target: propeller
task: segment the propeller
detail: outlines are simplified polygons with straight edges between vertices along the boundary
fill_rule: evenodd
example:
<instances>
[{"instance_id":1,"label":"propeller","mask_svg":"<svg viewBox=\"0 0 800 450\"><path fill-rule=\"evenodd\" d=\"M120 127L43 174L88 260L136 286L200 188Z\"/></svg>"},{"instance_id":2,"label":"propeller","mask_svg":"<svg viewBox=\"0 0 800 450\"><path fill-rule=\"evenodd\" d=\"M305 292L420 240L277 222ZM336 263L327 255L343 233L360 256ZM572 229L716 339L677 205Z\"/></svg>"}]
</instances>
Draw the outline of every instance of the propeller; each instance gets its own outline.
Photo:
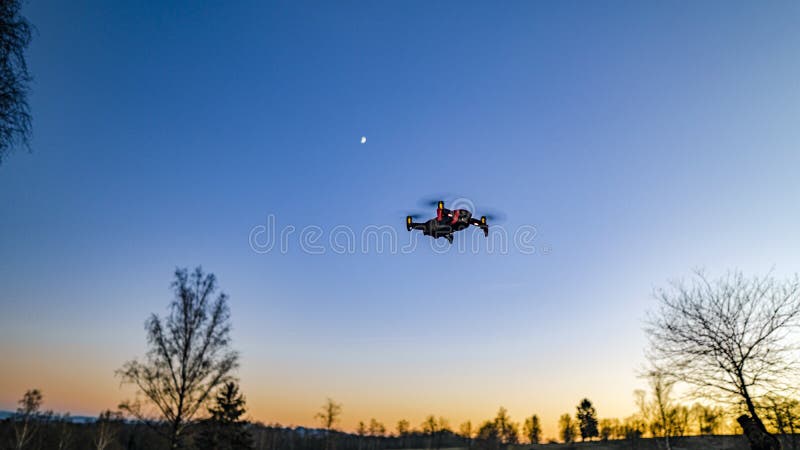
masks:
<instances>
[{"instance_id":1,"label":"propeller","mask_svg":"<svg viewBox=\"0 0 800 450\"><path fill-rule=\"evenodd\" d=\"M416 220L421 219L425 217L423 214L419 213L416 213L412 214L408 214L407 216L412 218L412 220Z\"/></svg>"},{"instance_id":2,"label":"propeller","mask_svg":"<svg viewBox=\"0 0 800 450\"><path fill-rule=\"evenodd\" d=\"M478 208L478 210L475 214L479 216L485 216L488 222L497 223L501 223L506 220L506 214L500 211L494 209L490 209Z\"/></svg>"},{"instance_id":3,"label":"propeller","mask_svg":"<svg viewBox=\"0 0 800 450\"><path fill-rule=\"evenodd\" d=\"M456 195L447 193L426 196L419 200L418 204L422 207L427 208L437 208L439 201L444 201L446 209L452 209L460 208L469 210L475 218L486 217L487 222L496 223L501 223L505 221L508 216L503 212L493 208L486 208L479 204L473 203L469 197Z\"/></svg>"},{"instance_id":4,"label":"propeller","mask_svg":"<svg viewBox=\"0 0 800 450\"><path fill-rule=\"evenodd\" d=\"M442 193L444 194L431 195L424 197L417 202L421 207L428 208L437 208L439 201L444 201L447 208L448 200L451 200L457 196L450 194Z\"/></svg>"}]
</instances>

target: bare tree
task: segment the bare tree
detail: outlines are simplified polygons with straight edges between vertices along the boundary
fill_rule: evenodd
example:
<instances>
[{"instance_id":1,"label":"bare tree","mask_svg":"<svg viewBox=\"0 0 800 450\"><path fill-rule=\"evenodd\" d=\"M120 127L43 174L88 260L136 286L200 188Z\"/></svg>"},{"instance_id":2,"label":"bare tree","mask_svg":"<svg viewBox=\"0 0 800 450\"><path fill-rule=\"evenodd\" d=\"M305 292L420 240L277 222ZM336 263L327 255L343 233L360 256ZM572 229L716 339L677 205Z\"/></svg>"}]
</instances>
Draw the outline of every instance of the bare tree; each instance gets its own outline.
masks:
<instances>
[{"instance_id":1,"label":"bare tree","mask_svg":"<svg viewBox=\"0 0 800 450\"><path fill-rule=\"evenodd\" d=\"M442 437L444 433L450 430L450 425L446 418L442 417L437 418L433 415L429 415L425 419L421 426L422 433L428 436L428 448L440 448L442 443Z\"/></svg>"},{"instance_id":2,"label":"bare tree","mask_svg":"<svg viewBox=\"0 0 800 450\"><path fill-rule=\"evenodd\" d=\"M371 448L375 449L379 447L379 443L380 439L384 436L386 432L386 428L384 424L378 421L374 418L371 418L368 430L369 435L371 438Z\"/></svg>"},{"instance_id":3,"label":"bare tree","mask_svg":"<svg viewBox=\"0 0 800 450\"><path fill-rule=\"evenodd\" d=\"M378 421L373 417L370 421L369 430L370 436L377 437L384 437L386 432L386 427L382 422Z\"/></svg>"},{"instance_id":4,"label":"bare tree","mask_svg":"<svg viewBox=\"0 0 800 450\"><path fill-rule=\"evenodd\" d=\"M724 411L720 406L709 406L698 403L695 403L691 408L691 414L696 422L697 424L697 432L701 435L712 435L717 433L722 425L722 422Z\"/></svg>"},{"instance_id":5,"label":"bare tree","mask_svg":"<svg viewBox=\"0 0 800 450\"><path fill-rule=\"evenodd\" d=\"M69 413L66 413L56 418L57 427L58 431L57 450L65 450L72 445L73 437L73 431Z\"/></svg>"},{"instance_id":6,"label":"bare tree","mask_svg":"<svg viewBox=\"0 0 800 450\"><path fill-rule=\"evenodd\" d=\"M397 424L396 429L398 437L401 439L403 448L406 448L408 436L410 432L410 424L406 419L401 419Z\"/></svg>"},{"instance_id":7,"label":"bare tree","mask_svg":"<svg viewBox=\"0 0 800 450\"><path fill-rule=\"evenodd\" d=\"M41 420L40 411L43 397L40 390L36 389L25 391L23 398L18 401L19 406L13 419L14 429L14 448L18 450L24 449L32 440L38 431Z\"/></svg>"},{"instance_id":8,"label":"bare tree","mask_svg":"<svg viewBox=\"0 0 800 450\"><path fill-rule=\"evenodd\" d=\"M17 0L8 0L0 2L0 165L3 159L14 147L17 142L28 148L31 131L31 119L27 97L31 79L24 56L24 52L31 40L32 34L32 27L26 19L18 14L23 2Z\"/></svg>"},{"instance_id":9,"label":"bare tree","mask_svg":"<svg viewBox=\"0 0 800 450\"><path fill-rule=\"evenodd\" d=\"M508 414L507 410L501 406L495 418L495 422L501 443L506 446L518 443L519 439L518 434L518 424L513 422Z\"/></svg>"},{"instance_id":10,"label":"bare tree","mask_svg":"<svg viewBox=\"0 0 800 450\"><path fill-rule=\"evenodd\" d=\"M637 440L642 437L646 428L646 422L642 416L643 415L637 413L623 419L617 434L624 439L629 440Z\"/></svg>"},{"instance_id":11,"label":"bare tree","mask_svg":"<svg viewBox=\"0 0 800 450\"><path fill-rule=\"evenodd\" d=\"M366 425L363 421L359 421L358 425L356 429L356 434L358 437L358 449L361 450L363 445L364 438L368 434L368 430Z\"/></svg>"},{"instance_id":12,"label":"bare tree","mask_svg":"<svg viewBox=\"0 0 800 450\"><path fill-rule=\"evenodd\" d=\"M435 416L431 414L432 415L427 416L421 425L421 429L422 433L428 436L428 443L427 448L430 449L434 447L434 441L435 437L438 432L438 423Z\"/></svg>"},{"instance_id":13,"label":"bare tree","mask_svg":"<svg viewBox=\"0 0 800 450\"><path fill-rule=\"evenodd\" d=\"M326 449L330 450L334 448L334 438L333 431L335 431L335 427L338 423L342 412L342 405L334 401L330 398L328 398L322 408L320 412L315 415L315 418L319 420L326 431Z\"/></svg>"},{"instance_id":14,"label":"bare tree","mask_svg":"<svg viewBox=\"0 0 800 450\"><path fill-rule=\"evenodd\" d=\"M677 405L669 410L669 422L671 426L672 436L681 437L685 436L688 432L691 413L688 407L684 405Z\"/></svg>"},{"instance_id":15,"label":"bare tree","mask_svg":"<svg viewBox=\"0 0 800 450\"><path fill-rule=\"evenodd\" d=\"M608 419L606 418L599 421L599 430L600 438L603 442L607 442L610 439L616 436L617 428L619 427L618 422L616 425L614 421L618 419Z\"/></svg>"},{"instance_id":16,"label":"bare tree","mask_svg":"<svg viewBox=\"0 0 800 450\"><path fill-rule=\"evenodd\" d=\"M670 438L672 434L673 430L672 418L674 410L671 399L671 393L674 383L663 370L654 369L646 374L652 390L653 399L652 408L654 415L654 425L652 433L654 437L661 434L664 438L666 450L671 450Z\"/></svg>"},{"instance_id":17,"label":"bare tree","mask_svg":"<svg viewBox=\"0 0 800 450\"><path fill-rule=\"evenodd\" d=\"M117 436L122 419L122 414L119 412L113 412L109 410L101 412L96 422L96 433L93 442L95 450L105 450L113 443Z\"/></svg>"},{"instance_id":18,"label":"bare tree","mask_svg":"<svg viewBox=\"0 0 800 450\"><path fill-rule=\"evenodd\" d=\"M204 274L199 266L190 275L186 269L176 269L173 287L175 294L168 317L160 318L154 314L146 321L149 349L144 361L134 360L127 362L117 373L124 383L134 384L150 404L155 406L161 419L169 424L167 435L171 448L176 449L180 445L186 430L199 410L206 404L214 390L232 380L232 373L238 365L238 354L230 348L230 317L226 294L221 293L214 298L217 288L214 274ZM126 401L119 406L122 410L145 422L149 422L140 401Z\"/></svg>"},{"instance_id":19,"label":"bare tree","mask_svg":"<svg viewBox=\"0 0 800 450\"><path fill-rule=\"evenodd\" d=\"M767 393L784 391L795 370L794 362L788 355L793 348L788 342L787 336L798 323L800 316L800 282L796 276L788 281L778 281L770 276L747 278L737 271L717 280L708 280L701 271L690 283L674 282L669 289L656 290L656 296L661 304L657 313L651 316L646 330L650 343L649 356L654 366L695 388L695 394L709 398L744 404L754 427L745 428L768 435L757 409L757 400ZM777 447L777 438L769 440Z\"/></svg>"},{"instance_id":20,"label":"bare tree","mask_svg":"<svg viewBox=\"0 0 800 450\"><path fill-rule=\"evenodd\" d=\"M459 435L467 441L468 448L471 449L473 445L473 438L474 432L472 422L468 420L468 421L462 423L459 428Z\"/></svg>"},{"instance_id":21,"label":"bare tree","mask_svg":"<svg viewBox=\"0 0 800 450\"><path fill-rule=\"evenodd\" d=\"M774 396L769 396L766 400L765 410L768 423L779 433L788 437L792 450L796 450L798 446L797 437L797 432L800 431L800 404L797 400L784 397Z\"/></svg>"},{"instance_id":22,"label":"bare tree","mask_svg":"<svg viewBox=\"0 0 800 450\"><path fill-rule=\"evenodd\" d=\"M452 433L452 432L449 420L442 416L438 417L438 436L436 449L441 448L446 433Z\"/></svg>"},{"instance_id":23,"label":"bare tree","mask_svg":"<svg viewBox=\"0 0 800 450\"><path fill-rule=\"evenodd\" d=\"M478 443L480 449L489 450L498 450L500 447L500 437L497 425L494 420L485 420L478 428L475 439Z\"/></svg>"}]
</instances>

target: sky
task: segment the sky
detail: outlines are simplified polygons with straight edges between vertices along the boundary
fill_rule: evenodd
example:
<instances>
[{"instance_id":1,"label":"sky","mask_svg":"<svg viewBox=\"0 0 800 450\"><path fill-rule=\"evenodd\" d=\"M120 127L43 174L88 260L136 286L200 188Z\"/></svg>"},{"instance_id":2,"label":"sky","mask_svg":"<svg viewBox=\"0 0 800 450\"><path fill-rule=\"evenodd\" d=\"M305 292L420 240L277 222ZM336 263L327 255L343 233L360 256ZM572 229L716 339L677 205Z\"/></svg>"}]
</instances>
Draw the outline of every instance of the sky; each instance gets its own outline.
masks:
<instances>
[{"instance_id":1,"label":"sky","mask_svg":"<svg viewBox=\"0 0 800 450\"><path fill-rule=\"evenodd\" d=\"M234 347L242 354L238 375L253 420L307 426L328 396L343 404L342 429L374 417L391 428L403 417L416 426L429 414L447 417L452 425L491 418L502 405L517 422L539 413L547 437L555 437L558 416L590 397L601 417L625 417L635 410L632 391L646 385L637 375L644 362L644 321L655 305L652 291L701 267L714 276L731 270L783 276L799 272L800 138L800 4L796 2L614 2L101 2L27 2L22 12L38 28L27 54L33 80L30 101L33 118L32 152L16 151L0 167L0 409L13 410L25 389L41 388L47 409L94 415L133 395L113 373L126 361L146 353L144 319L167 311L174 268L203 266L230 297ZM405 232L404 215L419 211L419 198L447 194L445 199L466 198L478 214L491 208L507 217L487 240L474 228L456 235L453 247ZM370 226L383 226L398 247L360 244ZM264 229L286 233L286 248L266 246ZM349 234L357 244L355 252L338 250ZM512 238L520 229L532 237L521 246Z\"/></svg>"}]
</instances>

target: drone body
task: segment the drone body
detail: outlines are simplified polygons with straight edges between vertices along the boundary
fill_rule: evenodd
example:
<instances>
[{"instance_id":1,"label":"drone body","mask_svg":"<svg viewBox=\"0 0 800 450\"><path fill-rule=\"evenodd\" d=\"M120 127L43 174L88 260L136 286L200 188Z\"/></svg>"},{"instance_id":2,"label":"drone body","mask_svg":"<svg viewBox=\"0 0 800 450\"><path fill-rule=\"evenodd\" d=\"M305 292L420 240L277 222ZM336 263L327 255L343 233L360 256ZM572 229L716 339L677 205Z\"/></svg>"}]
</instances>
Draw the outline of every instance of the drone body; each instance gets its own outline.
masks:
<instances>
[{"instance_id":1,"label":"drone body","mask_svg":"<svg viewBox=\"0 0 800 450\"><path fill-rule=\"evenodd\" d=\"M406 225L408 232L413 229L422 231L424 235L435 238L444 237L451 245L453 241L453 233L466 229L471 225L477 226L483 230L484 235L488 237L488 226L485 215L478 219L474 219L470 211L463 209L449 210L444 208L444 201L438 201L436 217L425 222L415 223L412 216L406 216Z\"/></svg>"}]
</instances>

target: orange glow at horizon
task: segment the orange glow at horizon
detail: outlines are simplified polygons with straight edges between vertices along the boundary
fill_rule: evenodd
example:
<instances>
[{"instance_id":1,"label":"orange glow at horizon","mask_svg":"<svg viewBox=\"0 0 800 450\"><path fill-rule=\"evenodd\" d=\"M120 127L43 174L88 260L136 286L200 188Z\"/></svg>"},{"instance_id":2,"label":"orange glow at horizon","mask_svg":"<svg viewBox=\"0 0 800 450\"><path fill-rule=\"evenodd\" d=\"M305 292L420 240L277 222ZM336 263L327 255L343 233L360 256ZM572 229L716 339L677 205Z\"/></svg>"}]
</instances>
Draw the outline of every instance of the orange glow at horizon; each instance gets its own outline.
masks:
<instances>
[{"instance_id":1,"label":"orange glow at horizon","mask_svg":"<svg viewBox=\"0 0 800 450\"><path fill-rule=\"evenodd\" d=\"M569 388L569 376L564 377L568 382L537 388L510 383L487 386L481 390L459 392L459 381L453 390L442 384L430 385L427 390L413 384L413 380L406 386L378 389L373 385L363 385L363 390L350 383L325 395L311 380L300 377L280 380L260 377L253 373L245 372L240 374L242 389L247 399L249 419L267 424L276 423L286 426L319 427L314 417L328 396L344 407L338 428L352 433L360 421L368 422L372 417L382 422L390 433L395 431L397 422L402 419L408 420L413 428L418 428L427 415L446 418L452 430L457 431L461 423L470 420L475 431L483 421L493 418L500 406L505 407L513 420L521 425L526 417L536 413L541 419L544 439L557 438L557 418L564 413L574 414L578 401L586 395L594 402L600 418L609 417L623 418L634 411L632 391L639 386L621 386L623 394L616 400L611 389L601 390L594 394L587 389L585 394L575 378L575 388ZM42 390L44 397L43 409L61 413L93 416L106 409L116 409L120 401L133 397L135 391L129 386L121 386L114 374L115 366L101 361L79 364L70 362L70 357L62 352L62 357L48 356L47 360L16 355L15 363L6 368L0 383L0 409L15 410L17 401L26 389L37 388Z\"/></svg>"}]
</instances>

